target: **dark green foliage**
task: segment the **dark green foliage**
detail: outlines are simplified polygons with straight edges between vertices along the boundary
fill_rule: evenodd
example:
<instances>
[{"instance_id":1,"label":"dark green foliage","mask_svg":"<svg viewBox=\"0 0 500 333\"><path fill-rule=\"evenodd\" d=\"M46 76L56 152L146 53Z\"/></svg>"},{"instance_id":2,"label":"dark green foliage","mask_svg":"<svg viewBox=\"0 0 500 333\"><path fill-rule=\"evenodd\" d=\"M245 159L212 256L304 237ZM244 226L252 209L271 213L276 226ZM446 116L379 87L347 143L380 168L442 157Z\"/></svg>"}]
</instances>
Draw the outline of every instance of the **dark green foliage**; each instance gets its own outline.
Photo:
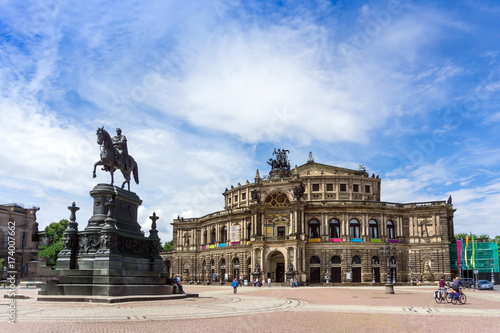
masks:
<instances>
[{"instance_id":1,"label":"dark green foliage","mask_svg":"<svg viewBox=\"0 0 500 333\"><path fill-rule=\"evenodd\" d=\"M164 250L167 251L172 251L173 249L173 240L170 241L165 243L163 247Z\"/></svg>"},{"instance_id":2,"label":"dark green foliage","mask_svg":"<svg viewBox=\"0 0 500 333\"><path fill-rule=\"evenodd\" d=\"M38 253L40 257L49 259L49 265L55 265L59 253L63 248L63 233L67 226L68 220L63 219L58 222L54 222L49 225L45 229L45 235L49 236L50 241L49 245L45 246L41 246Z\"/></svg>"}]
</instances>

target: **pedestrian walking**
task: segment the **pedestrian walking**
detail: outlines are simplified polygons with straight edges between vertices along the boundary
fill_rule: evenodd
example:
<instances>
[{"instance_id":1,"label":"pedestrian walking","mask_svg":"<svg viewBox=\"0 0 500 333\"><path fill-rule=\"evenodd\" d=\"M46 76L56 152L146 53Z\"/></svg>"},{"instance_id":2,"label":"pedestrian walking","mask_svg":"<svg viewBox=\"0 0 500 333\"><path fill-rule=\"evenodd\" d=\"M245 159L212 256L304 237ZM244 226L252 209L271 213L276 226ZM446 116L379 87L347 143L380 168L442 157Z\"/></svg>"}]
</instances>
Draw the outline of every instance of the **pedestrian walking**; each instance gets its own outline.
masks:
<instances>
[{"instance_id":1,"label":"pedestrian walking","mask_svg":"<svg viewBox=\"0 0 500 333\"><path fill-rule=\"evenodd\" d=\"M233 287L233 293L236 294L237 294L238 282L237 278L234 278L234 279L231 286Z\"/></svg>"},{"instance_id":2,"label":"pedestrian walking","mask_svg":"<svg viewBox=\"0 0 500 333\"><path fill-rule=\"evenodd\" d=\"M271 279L269 276L268 281L268 287L271 287Z\"/></svg>"}]
</instances>

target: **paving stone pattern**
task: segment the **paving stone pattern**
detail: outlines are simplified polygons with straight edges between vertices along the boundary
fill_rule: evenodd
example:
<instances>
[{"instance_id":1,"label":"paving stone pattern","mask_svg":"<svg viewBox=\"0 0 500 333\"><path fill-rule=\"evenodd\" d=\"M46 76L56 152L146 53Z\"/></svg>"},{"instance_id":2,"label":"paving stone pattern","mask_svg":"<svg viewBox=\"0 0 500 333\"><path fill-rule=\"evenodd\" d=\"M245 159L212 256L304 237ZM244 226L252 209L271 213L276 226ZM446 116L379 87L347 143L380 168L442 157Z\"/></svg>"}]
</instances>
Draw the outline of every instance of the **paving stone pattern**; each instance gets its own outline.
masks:
<instances>
[{"instance_id":1,"label":"paving stone pattern","mask_svg":"<svg viewBox=\"0 0 500 333\"><path fill-rule=\"evenodd\" d=\"M18 293L31 298L16 300L18 322L14 325L7 324L9 299L2 298L8 289L0 289L0 332L147 332L159 329L163 332L302 332L313 330L348 332L360 330L374 332L449 332L451 328L467 328L467 332L500 332L500 292L465 290L468 298L466 305L435 304L432 294L435 287L397 287L394 295L384 294L384 287L305 287L296 289L276 287L248 287L238 288L238 293L234 295L231 286L188 286L184 288L189 293L196 293L201 297L160 301L134 302L114 304L36 302L36 289L19 288Z\"/></svg>"}]
</instances>

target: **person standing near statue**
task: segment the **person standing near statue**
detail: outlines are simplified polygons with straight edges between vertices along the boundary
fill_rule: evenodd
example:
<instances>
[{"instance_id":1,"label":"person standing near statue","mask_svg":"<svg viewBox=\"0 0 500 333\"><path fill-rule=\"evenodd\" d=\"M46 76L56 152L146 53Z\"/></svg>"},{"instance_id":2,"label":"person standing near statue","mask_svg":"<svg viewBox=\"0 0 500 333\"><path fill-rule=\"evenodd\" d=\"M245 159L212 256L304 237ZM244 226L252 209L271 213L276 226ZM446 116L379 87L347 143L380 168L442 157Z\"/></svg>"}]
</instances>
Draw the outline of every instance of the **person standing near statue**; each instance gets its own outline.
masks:
<instances>
[{"instance_id":1,"label":"person standing near statue","mask_svg":"<svg viewBox=\"0 0 500 333\"><path fill-rule=\"evenodd\" d=\"M236 278L235 277L231 285L233 288L233 293L236 294L237 294L238 283L238 279Z\"/></svg>"},{"instance_id":2,"label":"person standing near statue","mask_svg":"<svg viewBox=\"0 0 500 333\"><path fill-rule=\"evenodd\" d=\"M125 136L121 134L122 130L118 127L116 130L117 135L112 138L113 145L115 148L117 152L116 160L119 165L125 169L129 171L130 167L128 164L128 155L127 140Z\"/></svg>"}]
</instances>

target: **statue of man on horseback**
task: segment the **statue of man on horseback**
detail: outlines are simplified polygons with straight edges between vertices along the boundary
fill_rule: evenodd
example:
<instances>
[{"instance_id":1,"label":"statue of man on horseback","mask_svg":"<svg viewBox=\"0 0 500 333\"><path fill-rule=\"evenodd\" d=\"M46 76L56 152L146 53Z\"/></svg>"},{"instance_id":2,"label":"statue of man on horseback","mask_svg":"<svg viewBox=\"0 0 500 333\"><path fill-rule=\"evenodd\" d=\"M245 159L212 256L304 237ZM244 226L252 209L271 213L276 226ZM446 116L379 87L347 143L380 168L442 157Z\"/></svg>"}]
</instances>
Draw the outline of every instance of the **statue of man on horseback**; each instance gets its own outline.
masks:
<instances>
[{"instance_id":1,"label":"statue of man on horseback","mask_svg":"<svg viewBox=\"0 0 500 333\"><path fill-rule=\"evenodd\" d=\"M113 145L115 148L117 153L115 157L116 161L119 166L125 168L127 171L130 167L127 162L128 160L128 153L127 140L125 136L121 134L122 130L118 127L116 130L117 135L112 138Z\"/></svg>"},{"instance_id":2,"label":"statue of man on horseback","mask_svg":"<svg viewBox=\"0 0 500 333\"><path fill-rule=\"evenodd\" d=\"M106 130L102 127L97 129L96 136L97 134L97 142L100 146L101 150L100 155L101 159L94 164L93 177L96 178L96 167L99 165L103 165L102 170L110 172L111 176L111 185L114 181L114 173L115 169L120 169L125 179L121 187L123 189L126 183L128 186L128 190L130 190L130 175L132 172L136 184L139 184L138 167L133 157L128 154L127 141L120 128L116 128L117 135L112 138Z\"/></svg>"}]
</instances>

